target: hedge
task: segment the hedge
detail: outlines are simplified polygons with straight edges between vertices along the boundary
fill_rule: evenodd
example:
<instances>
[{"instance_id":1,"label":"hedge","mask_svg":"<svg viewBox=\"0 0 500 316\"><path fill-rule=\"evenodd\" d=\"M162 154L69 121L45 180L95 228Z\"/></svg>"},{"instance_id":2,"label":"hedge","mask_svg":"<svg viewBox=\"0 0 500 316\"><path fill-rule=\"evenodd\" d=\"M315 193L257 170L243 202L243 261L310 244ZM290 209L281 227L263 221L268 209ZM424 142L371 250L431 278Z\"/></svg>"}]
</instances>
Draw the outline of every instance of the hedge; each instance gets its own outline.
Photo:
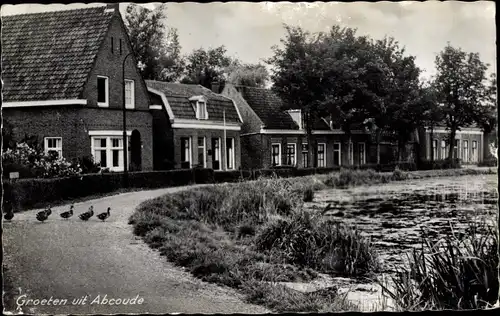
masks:
<instances>
[{"instance_id":1,"label":"hedge","mask_svg":"<svg viewBox=\"0 0 500 316\"><path fill-rule=\"evenodd\" d=\"M459 159L455 159L452 161L449 159L444 159L440 160L436 160L432 161L428 160L423 160L419 162L418 170L426 170L445 169L456 168L460 168L461 164L461 160Z\"/></svg>"},{"instance_id":2,"label":"hedge","mask_svg":"<svg viewBox=\"0 0 500 316\"><path fill-rule=\"evenodd\" d=\"M498 159L494 157L493 157L486 159L482 162L478 164L478 166L483 167L497 167L498 165Z\"/></svg>"},{"instance_id":3,"label":"hedge","mask_svg":"<svg viewBox=\"0 0 500 316\"><path fill-rule=\"evenodd\" d=\"M254 170L217 171L202 168L161 171L139 172L128 172L128 186L123 179L123 173L88 174L76 177L45 179L19 179L15 180L3 179L4 207L11 206L16 210L34 207L38 204L44 202L49 203L68 199L77 198L98 194L109 193L125 187L134 188L158 188L210 183L236 182L243 180L253 180L263 177L276 176L282 178L304 176L315 174L325 174L340 170L340 167L330 168L304 168L300 169L287 167L278 167L278 168ZM399 163L399 164L354 166L349 168L360 169L373 169L384 172L392 172L397 165L401 170L416 170L415 164L407 163ZM449 161L435 161L434 164L424 162L423 167L437 168L449 167Z\"/></svg>"}]
</instances>

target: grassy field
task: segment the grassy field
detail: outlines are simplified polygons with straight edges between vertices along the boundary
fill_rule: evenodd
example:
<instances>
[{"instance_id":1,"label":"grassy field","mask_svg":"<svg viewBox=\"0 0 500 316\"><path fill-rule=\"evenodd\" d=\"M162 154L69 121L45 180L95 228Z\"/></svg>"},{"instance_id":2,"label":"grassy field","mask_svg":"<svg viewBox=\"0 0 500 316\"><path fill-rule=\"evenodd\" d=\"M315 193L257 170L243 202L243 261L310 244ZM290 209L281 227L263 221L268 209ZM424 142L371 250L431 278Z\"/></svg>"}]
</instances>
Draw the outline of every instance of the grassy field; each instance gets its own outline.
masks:
<instances>
[{"instance_id":1,"label":"grassy field","mask_svg":"<svg viewBox=\"0 0 500 316\"><path fill-rule=\"evenodd\" d=\"M245 293L248 301L264 305L277 312L304 312L357 310L334 287L311 293L298 292L276 282L308 281L317 277L318 273L355 278L371 278L378 272L379 262L371 244L355 230L327 220L319 213L303 211L303 203L314 199L314 191L332 187L336 188L439 176L451 176L471 174L493 173L497 170L456 169L409 172L395 171L391 173L378 173L371 170L344 170L333 174L284 179L272 178L234 184L222 184L168 195L143 203L129 220L134 226L134 233L177 265L185 267L195 276L204 280L236 288ZM401 296L404 286L399 286L394 294ZM428 270L421 266L422 274ZM395 281L403 284L404 278ZM416 271L415 265L408 271Z\"/></svg>"}]
</instances>

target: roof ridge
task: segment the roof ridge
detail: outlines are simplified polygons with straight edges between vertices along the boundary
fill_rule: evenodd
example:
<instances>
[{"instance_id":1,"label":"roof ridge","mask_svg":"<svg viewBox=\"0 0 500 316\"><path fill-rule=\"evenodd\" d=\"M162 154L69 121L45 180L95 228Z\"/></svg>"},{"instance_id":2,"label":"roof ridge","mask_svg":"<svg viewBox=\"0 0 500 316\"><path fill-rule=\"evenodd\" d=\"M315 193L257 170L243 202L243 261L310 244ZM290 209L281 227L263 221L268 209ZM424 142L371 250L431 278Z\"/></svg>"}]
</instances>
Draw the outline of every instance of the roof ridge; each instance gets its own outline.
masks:
<instances>
[{"instance_id":1,"label":"roof ridge","mask_svg":"<svg viewBox=\"0 0 500 316\"><path fill-rule=\"evenodd\" d=\"M88 10L106 9L106 6L94 6L96 7L78 8L70 9L56 10L37 12L33 12L16 14L2 15L1 19L4 19L12 17L18 17L22 16L33 15L52 14L62 12L79 11L84 10ZM102 10L104 14L105 11L106 10Z\"/></svg>"},{"instance_id":2,"label":"roof ridge","mask_svg":"<svg viewBox=\"0 0 500 316\"><path fill-rule=\"evenodd\" d=\"M263 87L258 87L246 85L234 85L232 86L237 87L250 88L264 90L269 91L273 91L269 88Z\"/></svg>"}]
</instances>

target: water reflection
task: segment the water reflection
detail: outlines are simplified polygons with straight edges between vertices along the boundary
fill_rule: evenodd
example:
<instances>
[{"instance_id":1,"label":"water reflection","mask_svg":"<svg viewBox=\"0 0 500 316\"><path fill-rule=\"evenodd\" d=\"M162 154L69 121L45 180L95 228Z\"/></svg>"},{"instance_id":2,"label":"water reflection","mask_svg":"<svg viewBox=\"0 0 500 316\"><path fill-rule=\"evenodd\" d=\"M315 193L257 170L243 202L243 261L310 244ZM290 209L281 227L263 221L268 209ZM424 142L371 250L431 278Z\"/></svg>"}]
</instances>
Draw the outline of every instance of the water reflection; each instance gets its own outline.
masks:
<instances>
[{"instance_id":1,"label":"water reflection","mask_svg":"<svg viewBox=\"0 0 500 316\"><path fill-rule=\"evenodd\" d=\"M361 187L344 190L327 190L319 192L311 208L318 209L324 208L329 202L334 207L325 214L330 218L341 223L356 226L365 236L370 237L376 248L384 259L385 268L391 271L394 265L400 263L402 252L421 245L422 231L437 242L441 238L452 233L452 225L458 236L463 235L470 222L488 221L492 223L498 211L497 175L486 176L474 176L450 178L429 179L407 182L392 183L375 187Z\"/></svg>"}]
</instances>

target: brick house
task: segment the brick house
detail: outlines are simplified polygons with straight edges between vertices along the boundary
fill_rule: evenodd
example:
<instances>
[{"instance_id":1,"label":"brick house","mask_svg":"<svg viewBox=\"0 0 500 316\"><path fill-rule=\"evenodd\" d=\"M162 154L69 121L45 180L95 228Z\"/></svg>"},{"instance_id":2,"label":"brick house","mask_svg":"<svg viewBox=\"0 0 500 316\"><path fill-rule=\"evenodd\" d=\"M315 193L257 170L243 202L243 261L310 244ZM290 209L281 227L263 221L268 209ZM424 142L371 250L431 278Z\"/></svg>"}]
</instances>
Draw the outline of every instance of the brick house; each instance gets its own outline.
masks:
<instances>
[{"instance_id":1,"label":"brick house","mask_svg":"<svg viewBox=\"0 0 500 316\"><path fill-rule=\"evenodd\" d=\"M236 170L240 168L240 134L242 119L233 101L200 85L172 83L145 80L151 97L154 121L153 125L154 163L155 169L186 168L200 167L218 170Z\"/></svg>"},{"instance_id":2,"label":"brick house","mask_svg":"<svg viewBox=\"0 0 500 316\"><path fill-rule=\"evenodd\" d=\"M123 78L125 82L128 146L130 170L149 170L153 168L152 153L152 117L149 107L149 97L146 86L136 66L134 55L128 55L132 50L127 33L116 3L106 6L62 11L15 15L2 17L2 43L3 117L12 126L14 139L19 140L26 135L36 135L46 151L54 151L65 158L69 159L92 155L97 162L113 171L122 171L124 166L123 147ZM121 77L124 63L125 78Z\"/></svg>"},{"instance_id":3,"label":"brick house","mask_svg":"<svg viewBox=\"0 0 500 316\"><path fill-rule=\"evenodd\" d=\"M483 161L487 149L484 145L484 132L478 127L472 126L461 128L461 131L457 131L454 144L455 157L459 158L462 164L477 164ZM442 160L448 158L449 148L449 143L447 139L449 136L449 132L444 126L437 126L433 128L431 140L431 129L428 127L424 127L419 130L420 144L423 158L430 160L431 158L431 150L434 152L434 160Z\"/></svg>"},{"instance_id":4,"label":"brick house","mask_svg":"<svg viewBox=\"0 0 500 316\"><path fill-rule=\"evenodd\" d=\"M348 138L343 131L333 126L330 120L320 119L313 123L314 159L313 163L308 163L308 152L307 137L300 110L281 111L283 101L269 89L241 86L226 84L222 90L222 95L229 97L234 101L243 119L241 134L242 169L248 169L269 168L275 166L295 166L300 168L317 166L327 168L344 165L362 165L370 162L367 152L371 145L370 134L363 130L353 130L351 137L351 147L348 143Z\"/></svg>"}]
</instances>

